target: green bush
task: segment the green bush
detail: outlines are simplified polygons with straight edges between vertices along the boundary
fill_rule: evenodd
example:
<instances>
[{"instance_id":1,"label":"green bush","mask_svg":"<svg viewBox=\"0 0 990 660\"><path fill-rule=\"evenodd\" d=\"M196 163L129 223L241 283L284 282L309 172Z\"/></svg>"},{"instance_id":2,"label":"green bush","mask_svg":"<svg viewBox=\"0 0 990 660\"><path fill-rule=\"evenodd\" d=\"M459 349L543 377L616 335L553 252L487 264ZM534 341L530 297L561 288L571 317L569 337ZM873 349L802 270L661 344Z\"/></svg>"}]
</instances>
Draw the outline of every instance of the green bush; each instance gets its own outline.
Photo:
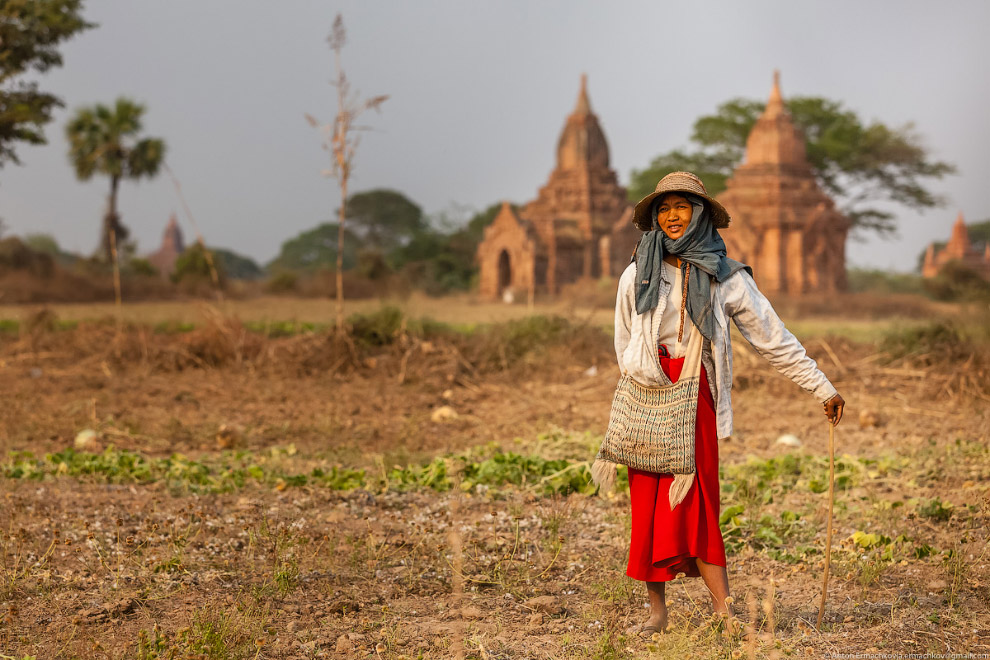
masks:
<instances>
[{"instance_id":1,"label":"green bush","mask_svg":"<svg viewBox=\"0 0 990 660\"><path fill-rule=\"evenodd\" d=\"M935 299L946 301L973 301L990 300L990 284L980 274L958 261L951 261L942 268L936 277L924 281L924 288Z\"/></svg>"},{"instance_id":2,"label":"green bush","mask_svg":"<svg viewBox=\"0 0 990 660\"><path fill-rule=\"evenodd\" d=\"M348 320L353 338L360 343L372 346L381 346L391 344L398 336L404 324L404 317L401 310L393 306L386 306L375 312L366 315L356 314L351 316Z\"/></svg>"},{"instance_id":3,"label":"green bush","mask_svg":"<svg viewBox=\"0 0 990 660\"><path fill-rule=\"evenodd\" d=\"M856 269L848 269L847 276L850 291L886 294L891 293L921 294L926 291L922 279L918 274L896 273L878 270Z\"/></svg>"},{"instance_id":4,"label":"green bush","mask_svg":"<svg viewBox=\"0 0 990 660\"><path fill-rule=\"evenodd\" d=\"M931 518L938 521L948 521L951 517L953 513L953 505L948 502L943 502L938 498L934 498L919 506L918 513L924 517Z\"/></svg>"},{"instance_id":5,"label":"green bush","mask_svg":"<svg viewBox=\"0 0 990 660\"><path fill-rule=\"evenodd\" d=\"M174 270L171 277L173 282L179 282L188 280L197 281L212 281L212 275L209 262L207 258L207 250L201 243L196 243L185 250L176 260ZM219 263L214 260L214 265L217 269L217 274L222 286L225 279L223 271Z\"/></svg>"},{"instance_id":6,"label":"green bush","mask_svg":"<svg viewBox=\"0 0 990 660\"><path fill-rule=\"evenodd\" d=\"M921 326L890 330L881 340L879 348L893 359L897 359L913 355L930 357L924 359L926 364L935 361L937 355L949 359L970 355L971 348L955 326L947 320L937 320Z\"/></svg>"},{"instance_id":7,"label":"green bush","mask_svg":"<svg viewBox=\"0 0 990 660\"><path fill-rule=\"evenodd\" d=\"M277 273L270 278L265 286L265 290L270 293L284 293L297 291L299 279L296 273L289 271L283 271Z\"/></svg>"},{"instance_id":8,"label":"green bush","mask_svg":"<svg viewBox=\"0 0 990 660\"><path fill-rule=\"evenodd\" d=\"M130 273L143 276L154 276L158 274L158 270L147 259L141 258L133 258L128 262L126 270Z\"/></svg>"},{"instance_id":9,"label":"green bush","mask_svg":"<svg viewBox=\"0 0 990 660\"><path fill-rule=\"evenodd\" d=\"M36 277L49 278L54 274L54 260L51 255L33 250L15 236L0 240L0 273L7 271L25 271Z\"/></svg>"}]
</instances>

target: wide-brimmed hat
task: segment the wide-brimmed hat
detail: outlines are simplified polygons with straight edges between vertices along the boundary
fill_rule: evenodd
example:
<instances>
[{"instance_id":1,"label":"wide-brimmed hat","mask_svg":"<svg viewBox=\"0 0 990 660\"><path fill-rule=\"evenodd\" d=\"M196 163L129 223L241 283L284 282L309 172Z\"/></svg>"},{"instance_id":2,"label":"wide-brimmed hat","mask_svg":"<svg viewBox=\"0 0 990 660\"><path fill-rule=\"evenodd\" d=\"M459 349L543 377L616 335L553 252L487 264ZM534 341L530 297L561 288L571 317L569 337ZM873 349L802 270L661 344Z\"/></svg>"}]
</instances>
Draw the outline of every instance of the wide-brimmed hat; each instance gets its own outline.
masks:
<instances>
[{"instance_id":1,"label":"wide-brimmed hat","mask_svg":"<svg viewBox=\"0 0 990 660\"><path fill-rule=\"evenodd\" d=\"M731 219L725 208L708 194L701 180L695 175L689 172L673 172L663 177L657 184L655 192L648 195L638 202L634 210L633 224L642 231L650 231L653 227L653 220L651 216L651 207L654 200L667 193L676 192L686 192L703 198L708 202L714 226L718 228L728 227Z\"/></svg>"}]
</instances>

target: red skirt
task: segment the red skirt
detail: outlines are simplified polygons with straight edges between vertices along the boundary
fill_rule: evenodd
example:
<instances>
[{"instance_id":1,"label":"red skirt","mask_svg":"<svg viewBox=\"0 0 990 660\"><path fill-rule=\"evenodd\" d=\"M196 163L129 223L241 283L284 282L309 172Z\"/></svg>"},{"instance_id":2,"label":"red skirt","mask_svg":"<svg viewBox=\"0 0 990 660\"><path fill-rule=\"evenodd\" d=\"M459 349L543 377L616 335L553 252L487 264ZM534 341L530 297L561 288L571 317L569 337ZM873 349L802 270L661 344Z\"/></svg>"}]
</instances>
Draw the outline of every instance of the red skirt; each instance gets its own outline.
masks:
<instances>
[{"instance_id":1,"label":"red skirt","mask_svg":"<svg viewBox=\"0 0 990 660\"><path fill-rule=\"evenodd\" d=\"M700 376L700 388L696 427L696 473L695 480L685 499L671 511L668 496L672 475L651 473L633 469L628 469L632 517L630 549L627 576L641 581L667 582L682 574L692 577L700 576L696 560L700 558L707 563L726 567L724 543L719 526L720 504L716 415L706 371L702 366ZM682 369L684 358L673 359L660 355L661 368L675 383Z\"/></svg>"}]
</instances>

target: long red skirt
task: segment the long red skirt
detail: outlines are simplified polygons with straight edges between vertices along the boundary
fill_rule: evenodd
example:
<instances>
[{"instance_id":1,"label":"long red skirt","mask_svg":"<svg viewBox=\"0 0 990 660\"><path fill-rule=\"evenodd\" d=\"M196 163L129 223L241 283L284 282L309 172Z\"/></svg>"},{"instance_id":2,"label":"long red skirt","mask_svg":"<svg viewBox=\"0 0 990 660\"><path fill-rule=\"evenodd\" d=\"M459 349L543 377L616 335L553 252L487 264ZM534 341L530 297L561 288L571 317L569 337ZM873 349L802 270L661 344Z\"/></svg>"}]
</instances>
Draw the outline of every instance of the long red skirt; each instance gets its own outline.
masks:
<instances>
[{"instance_id":1,"label":"long red skirt","mask_svg":"<svg viewBox=\"0 0 990 660\"><path fill-rule=\"evenodd\" d=\"M696 429L696 471L695 481L684 500L671 511L668 496L672 475L651 473L629 468L629 476L632 517L630 551L627 576L641 581L667 582L682 574L692 577L699 577L696 559L726 567L725 548L718 522L720 513L717 432L715 410L706 371L702 366ZM679 378L684 358L672 359L660 355L661 368L674 383Z\"/></svg>"}]
</instances>

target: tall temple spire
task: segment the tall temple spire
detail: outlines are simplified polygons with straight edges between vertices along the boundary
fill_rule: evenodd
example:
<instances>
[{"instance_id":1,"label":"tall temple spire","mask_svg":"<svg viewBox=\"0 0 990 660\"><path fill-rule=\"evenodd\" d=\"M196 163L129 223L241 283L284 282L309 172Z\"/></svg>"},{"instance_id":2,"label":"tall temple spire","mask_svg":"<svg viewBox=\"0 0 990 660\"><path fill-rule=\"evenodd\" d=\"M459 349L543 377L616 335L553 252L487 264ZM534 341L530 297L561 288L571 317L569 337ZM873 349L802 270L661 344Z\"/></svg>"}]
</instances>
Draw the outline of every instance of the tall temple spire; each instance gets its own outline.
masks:
<instances>
[{"instance_id":1,"label":"tall temple spire","mask_svg":"<svg viewBox=\"0 0 990 660\"><path fill-rule=\"evenodd\" d=\"M183 237L174 211L163 233L161 246L158 250L147 257L149 262L158 269L161 274L166 277L174 271L175 263L178 257L185 249Z\"/></svg>"},{"instance_id":2,"label":"tall temple spire","mask_svg":"<svg viewBox=\"0 0 990 660\"><path fill-rule=\"evenodd\" d=\"M587 91L587 76L582 73L580 88L575 108L568 118L558 141L557 162L558 169L563 170L586 168L609 168L609 155L607 142L596 115L591 111L591 106Z\"/></svg>"},{"instance_id":3,"label":"tall temple spire","mask_svg":"<svg viewBox=\"0 0 990 660\"><path fill-rule=\"evenodd\" d=\"M946 247L946 253L960 258L968 252L971 248L970 239L962 211L960 211L954 224L951 235Z\"/></svg>"},{"instance_id":4,"label":"tall temple spire","mask_svg":"<svg viewBox=\"0 0 990 660\"><path fill-rule=\"evenodd\" d=\"M163 233L162 247L169 246L178 253L183 252L185 248L183 236L180 228L178 224L176 214L173 212L167 225Z\"/></svg>"},{"instance_id":5,"label":"tall temple spire","mask_svg":"<svg viewBox=\"0 0 990 660\"><path fill-rule=\"evenodd\" d=\"M590 103L587 92L587 74L582 74L580 88L576 106L573 115L588 115L592 114Z\"/></svg>"},{"instance_id":6,"label":"tall temple spire","mask_svg":"<svg viewBox=\"0 0 990 660\"><path fill-rule=\"evenodd\" d=\"M782 114L787 114L780 89L780 74L779 70L774 70L773 85L770 94L763 116L770 118L774 118Z\"/></svg>"},{"instance_id":7,"label":"tall temple spire","mask_svg":"<svg viewBox=\"0 0 990 660\"><path fill-rule=\"evenodd\" d=\"M772 88L764 111L754 126L747 141L746 164L787 165L798 166L804 168L808 167L804 139L787 109L780 91L780 72L775 70Z\"/></svg>"}]
</instances>

